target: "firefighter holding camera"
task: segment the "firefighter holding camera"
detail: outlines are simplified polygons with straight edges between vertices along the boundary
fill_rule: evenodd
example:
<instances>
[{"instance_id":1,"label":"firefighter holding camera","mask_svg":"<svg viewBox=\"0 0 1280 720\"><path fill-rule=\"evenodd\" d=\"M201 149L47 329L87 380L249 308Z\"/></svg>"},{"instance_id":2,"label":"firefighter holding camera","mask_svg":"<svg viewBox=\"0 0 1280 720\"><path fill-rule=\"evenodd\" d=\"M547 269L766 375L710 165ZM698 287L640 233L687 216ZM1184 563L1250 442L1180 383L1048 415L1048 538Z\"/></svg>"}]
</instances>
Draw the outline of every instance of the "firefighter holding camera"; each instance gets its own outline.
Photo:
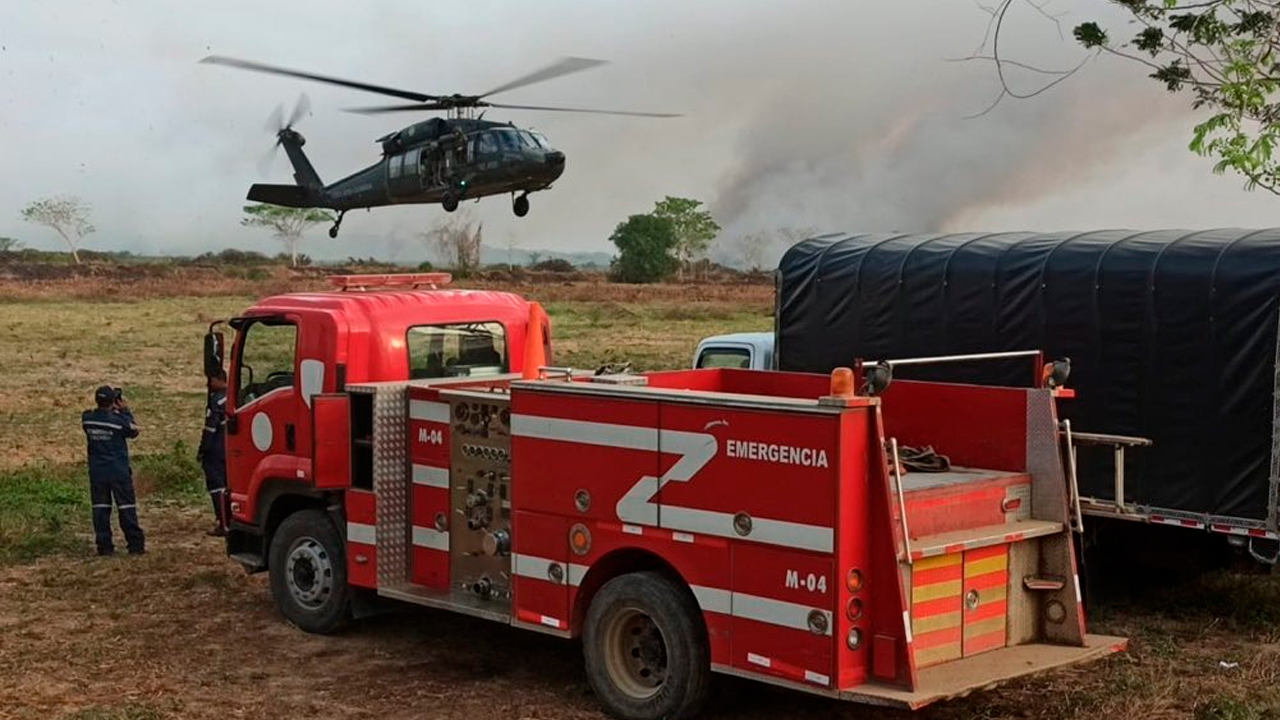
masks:
<instances>
[{"instance_id":1,"label":"firefighter holding camera","mask_svg":"<svg viewBox=\"0 0 1280 720\"><path fill-rule=\"evenodd\" d=\"M207 377L208 392L203 433L197 456L204 473L206 485L214 508L215 526L206 534L221 537L227 534L229 518L229 504L227 496L227 479L225 442L227 377L224 369L216 368Z\"/></svg>"},{"instance_id":2,"label":"firefighter holding camera","mask_svg":"<svg viewBox=\"0 0 1280 720\"><path fill-rule=\"evenodd\" d=\"M86 434L93 523L98 555L113 555L114 546L110 521L113 499L118 512L118 519L130 554L137 555L145 552L145 536L139 525L134 487L129 457L128 440L138 437L139 429L120 389L102 385L95 392L96 408L82 413L82 428Z\"/></svg>"}]
</instances>

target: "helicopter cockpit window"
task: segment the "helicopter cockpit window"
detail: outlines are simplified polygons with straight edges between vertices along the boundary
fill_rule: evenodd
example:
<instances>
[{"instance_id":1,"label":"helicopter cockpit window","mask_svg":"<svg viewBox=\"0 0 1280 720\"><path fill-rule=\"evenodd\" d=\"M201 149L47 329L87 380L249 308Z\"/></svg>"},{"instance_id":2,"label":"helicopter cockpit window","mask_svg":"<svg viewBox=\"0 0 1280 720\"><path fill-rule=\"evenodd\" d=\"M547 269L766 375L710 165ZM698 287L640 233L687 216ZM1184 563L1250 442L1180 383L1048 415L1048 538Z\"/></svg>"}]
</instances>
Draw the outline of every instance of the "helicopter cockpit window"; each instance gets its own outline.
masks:
<instances>
[{"instance_id":1,"label":"helicopter cockpit window","mask_svg":"<svg viewBox=\"0 0 1280 720\"><path fill-rule=\"evenodd\" d=\"M522 150L522 144L517 131L510 129L501 129L494 132L498 137L502 150L512 152Z\"/></svg>"},{"instance_id":2,"label":"helicopter cockpit window","mask_svg":"<svg viewBox=\"0 0 1280 720\"><path fill-rule=\"evenodd\" d=\"M486 132L479 135L477 142L477 152L481 154L491 154L497 152L498 148L497 142L494 133Z\"/></svg>"},{"instance_id":3,"label":"helicopter cockpit window","mask_svg":"<svg viewBox=\"0 0 1280 720\"><path fill-rule=\"evenodd\" d=\"M398 178L401 174L402 164L404 159L404 155L395 155L388 161L389 173L389 178Z\"/></svg>"},{"instance_id":4,"label":"helicopter cockpit window","mask_svg":"<svg viewBox=\"0 0 1280 720\"><path fill-rule=\"evenodd\" d=\"M405 176L418 174L418 158L422 148L414 148L405 153L403 161L403 172Z\"/></svg>"},{"instance_id":5,"label":"helicopter cockpit window","mask_svg":"<svg viewBox=\"0 0 1280 720\"><path fill-rule=\"evenodd\" d=\"M551 145L545 136L539 132L535 131L530 131L530 133L538 144L540 146L545 149L552 149Z\"/></svg>"},{"instance_id":6,"label":"helicopter cockpit window","mask_svg":"<svg viewBox=\"0 0 1280 720\"><path fill-rule=\"evenodd\" d=\"M526 131L520 131L519 135L525 146L531 149L537 149L541 146L539 144L532 134Z\"/></svg>"}]
</instances>

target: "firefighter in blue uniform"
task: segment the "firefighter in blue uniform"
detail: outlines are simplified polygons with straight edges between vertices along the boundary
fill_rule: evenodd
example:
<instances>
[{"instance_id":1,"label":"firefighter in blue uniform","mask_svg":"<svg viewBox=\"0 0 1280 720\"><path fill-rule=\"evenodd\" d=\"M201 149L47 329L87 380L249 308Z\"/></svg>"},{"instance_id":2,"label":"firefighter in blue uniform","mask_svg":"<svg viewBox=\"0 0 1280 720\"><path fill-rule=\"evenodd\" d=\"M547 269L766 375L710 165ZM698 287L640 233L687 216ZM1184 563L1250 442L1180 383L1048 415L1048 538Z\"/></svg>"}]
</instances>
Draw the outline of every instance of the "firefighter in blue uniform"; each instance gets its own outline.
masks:
<instances>
[{"instance_id":1,"label":"firefighter in blue uniform","mask_svg":"<svg viewBox=\"0 0 1280 720\"><path fill-rule=\"evenodd\" d=\"M208 379L208 394L203 432L197 456L202 466L208 491L214 508L215 526L207 534L214 536L226 536L229 518L226 473L225 436L226 415L225 410L227 381L225 370L217 369Z\"/></svg>"},{"instance_id":2,"label":"firefighter in blue uniform","mask_svg":"<svg viewBox=\"0 0 1280 720\"><path fill-rule=\"evenodd\" d=\"M118 519L130 554L141 554L146 551L144 534L139 525L127 440L138 437L139 430L120 389L102 385L95 392L96 408L82 413L82 427L86 435L93 521L98 555L110 555L115 552L110 521L113 499L118 512Z\"/></svg>"}]
</instances>

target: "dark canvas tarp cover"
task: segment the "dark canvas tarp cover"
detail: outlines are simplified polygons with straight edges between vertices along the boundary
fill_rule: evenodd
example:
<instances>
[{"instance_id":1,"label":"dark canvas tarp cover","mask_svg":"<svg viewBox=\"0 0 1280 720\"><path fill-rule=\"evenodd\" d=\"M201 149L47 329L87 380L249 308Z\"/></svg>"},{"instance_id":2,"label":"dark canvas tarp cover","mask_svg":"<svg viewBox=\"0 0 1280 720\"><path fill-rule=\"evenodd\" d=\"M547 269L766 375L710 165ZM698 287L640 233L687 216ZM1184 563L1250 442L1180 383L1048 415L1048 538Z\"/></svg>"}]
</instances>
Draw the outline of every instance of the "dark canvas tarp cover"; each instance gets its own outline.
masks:
<instances>
[{"instance_id":1,"label":"dark canvas tarp cover","mask_svg":"<svg viewBox=\"0 0 1280 720\"><path fill-rule=\"evenodd\" d=\"M1277 342L1277 299L1280 294L1280 231L1262 230L917 235L831 235L807 240L790 249L780 261L777 320L779 369L824 373L855 358L895 358L1041 348L1049 358L1070 357L1076 398L1058 404L1077 430L1151 437L1155 446L1128 453L1126 499L1144 506L1260 521L1269 519ZM895 376L1028 386L1034 371L1027 361L895 370ZM1089 497L1112 498L1110 458L1082 457L1081 492Z\"/></svg>"}]
</instances>

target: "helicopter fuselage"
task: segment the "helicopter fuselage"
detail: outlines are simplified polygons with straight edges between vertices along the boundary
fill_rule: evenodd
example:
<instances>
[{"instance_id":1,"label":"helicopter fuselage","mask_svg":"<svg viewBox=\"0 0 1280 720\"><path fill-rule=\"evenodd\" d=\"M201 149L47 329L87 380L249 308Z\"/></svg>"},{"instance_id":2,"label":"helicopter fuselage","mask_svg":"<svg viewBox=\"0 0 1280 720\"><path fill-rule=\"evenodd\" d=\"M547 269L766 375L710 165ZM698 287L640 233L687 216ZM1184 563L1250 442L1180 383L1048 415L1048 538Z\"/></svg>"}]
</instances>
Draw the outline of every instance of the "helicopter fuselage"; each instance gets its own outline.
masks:
<instances>
[{"instance_id":1,"label":"helicopter fuselage","mask_svg":"<svg viewBox=\"0 0 1280 720\"><path fill-rule=\"evenodd\" d=\"M551 146L544 136L510 126L495 124L489 128L444 134L397 151L390 141L384 141L384 149L393 150L377 163L324 187L320 205L337 211L395 204L440 203L507 193L527 193L545 189L562 175L565 165L564 154ZM393 136L402 143L419 140L403 131Z\"/></svg>"}]
</instances>

